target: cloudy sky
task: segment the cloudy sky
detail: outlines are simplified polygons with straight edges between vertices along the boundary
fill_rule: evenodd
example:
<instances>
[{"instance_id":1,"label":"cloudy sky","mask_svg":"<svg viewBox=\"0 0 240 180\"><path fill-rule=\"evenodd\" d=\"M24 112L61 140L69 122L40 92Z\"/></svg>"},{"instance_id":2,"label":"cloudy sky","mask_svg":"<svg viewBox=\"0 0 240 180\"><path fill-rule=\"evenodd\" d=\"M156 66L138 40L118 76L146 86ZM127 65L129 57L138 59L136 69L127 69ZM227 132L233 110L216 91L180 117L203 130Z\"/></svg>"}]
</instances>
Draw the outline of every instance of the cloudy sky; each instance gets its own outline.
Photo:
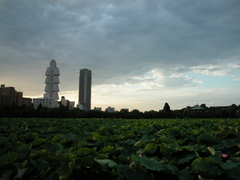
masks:
<instances>
[{"instance_id":1,"label":"cloudy sky","mask_svg":"<svg viewBox=\"0 0 240 180\"><path fill-rule=\"evenodd\" d=\"M145 111L162 109L166 101L173 110L204 103L208 106L222 106L234 104L239 105L240 99L240 0L171 0L123 0L119 1L109 0L20 0L0 0L0 83L9 86L14 86L18 91L22 91L25 97L43 97L45 85L45 72L52 58L56 60L60 73L59 95L77 103L78 99L78 78L80 69L85 68L92 70L93 77L92 82L92 107L100 107L104 109L109 106L115 107L118 111L122 108L137 109Z\"/></svg>"}]
</instances>

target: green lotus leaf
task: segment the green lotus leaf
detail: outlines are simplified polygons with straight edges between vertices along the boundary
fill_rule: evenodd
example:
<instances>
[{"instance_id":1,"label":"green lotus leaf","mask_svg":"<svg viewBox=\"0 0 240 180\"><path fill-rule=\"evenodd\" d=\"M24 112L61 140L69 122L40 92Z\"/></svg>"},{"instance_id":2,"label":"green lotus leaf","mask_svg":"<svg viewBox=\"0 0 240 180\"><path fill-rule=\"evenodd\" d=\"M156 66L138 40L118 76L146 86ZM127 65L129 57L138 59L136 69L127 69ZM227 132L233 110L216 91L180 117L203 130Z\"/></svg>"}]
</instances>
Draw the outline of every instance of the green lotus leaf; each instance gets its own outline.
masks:
<instances>
[{"instance_id":1,"label":"green lotus leaf","mask_svg":"<svg viewBox=\"0 0 240 180\"><path fill-rule=\"evenodd\" d=\"M176 152L178 149L179 145L175 143L168 144L164 143L160 143L162 144L159 144L160 150L160 152L165 153L169 153Z\"/></svg>"},{"instance_id":2,"label":"green lotus leaf","mask_svg":"<svg viewBox=\"0 0 240 180\"><path fill-rule=\"evenodd\" d=\"M110 167L111 168L115 167L116 165L117 167L117 163L110 159L95 159L95 161L103 167L106 168Z\"/></svg>"},{"instance_id":3,"label":"green lotus leaf","mask_svg":"<svg viewBox=\"0 0 240 180\"><path fill-rule=\"evenodd\" d=\"M32 147L32 145L30 144L21 144L19 147L18 146L16 151L19 153L26 155Z\"/></svg>"},{"instance_id":4,"label":"green lotus leaf","mask_svg":"<svg viewBox=\"0 0 240 180\"><path fill-rule=\"evenodd\" d=\"M10 138L8 139L15 140L16 140L17 136L17 134L15 133L10 133L8 137Z\"/></svg>"},{"instance_id":5,"label":"green lotus leaf","mask_svg":"<svg viewBox=\"0 0 240 180\"><path fill-rule=\"evenodd\" d=\"M44 146L44 148L48 151L55 153L57 151L59 151L63 149L63 145L58 143L46 143Z\"/></svg>"},{"instance_id":6,"label":"green lotus leaf","mask_svg":"<svg viewBox=\"0 0 240 180\"><path fill-rule=\"evenodd\" d=\"M0 137L0 146L5 144L5 143L9 142L9 139L5 137Z\"/></svg>"},{"instance_id":7,"label":"green lotus leaf","mask_svg":"<svg viewBox=\"0 0 240 180\"><path fill-rule=\"evenodd\" d=\"M139 147L143 146L146 142L141 140L139 141L137 141L134 145L135 147Z\"/></svg>"},{"instance_id":8,"label":"green lotus leaf","mask_svg":"<svg viewBox=\"0 0 240 180\"><path fill-rule=\"evenodd\" d=\"M155 180L155 179L152 175L152 174L145 172L133 171L128 169L125 174L126 178L126 179L131 180Z\"/></svg>"},{"instance_id":9,"label":"green lotus leaf","mask_svg":"<svg viewBox=\"0 0 240 180\"><path fill-rule=\"evenodd\" d=\"M56 164L57 169L56 173L59 174L59 179L69 179L70 176L72 172L73 166L71 166L68 160L64 159L60 161Z\"/></svg>"},{"instance_id":10,"label":"green lotus leaf","mask_svg":"<svg viewBox=\"0 0 240 180\"><path fill-rule=\"evenodd\" d=\"M66 134L59 134L59 138L67 140L71 140L75 138L76 136L76 134L70 133Z\"/></svg>"},{"instance_id":11,"label":"green lotus leaf","mask_svg":"<svg viewBox=\"0 0 240 180\"><path fill-rule=\"evenodd\" d=\"M16 179L22 179L24 174L26 173L28 169L26 168L22 168L24 169L21 168L19 169L17 169L17 175L13 178Z\"/></svg>"},{"instance_id":12,"label":"green lotus leaf","mask_svg":"<svg viewBox=\"0 0 240 180\"><path fill-rule=\"evenodd\" d=\"M122 155L118 155L120 156L116 156L114 159L114 161L118 164L128 165L129 161L130 160L126 157Z\"/></svg>"},{"instance_id":13,"label":"green lotus leaf","mask_svg":"<svg viewBox=\"0 0 240 180\"><path fill-rule=\"evenodd\" d=\"M84 147L80 148L78 150L74 151L74 154L81 156L93 154L94 152L94 150L87 147Z\"/></svg>"},{"instance_id":14,"label":"green lotus leaf","mask_svg":"<svg viewBox=\"0 0 240 180\"><path fill-rule=\"evenodd\" d=\"M106 128L103 126L102 126L98 129L101 131L102 131Z\"/></svg>"},{"instance_id":15,"label":"green lotus leaf","mask_svg":"<svg viewBox=\"0 0 240 180\"><path fill-rule=\"evenodd\" d=\"M3 180L10 180L12 172L13 171L8 171L4 173L0 179Z\"/></svg>"},{"instance_id":16,"label":"green lotus leaf","mask_svg":"<svg viewBox=\"0 0 240 180\"><path fill-rule=\"evenodd\" d=\"M151 134L144 134L141 138L142 141L148 141L154 138L155 137Z\"/></svg>"},{"instance_id":17,"label":"green lotus leaf","mask_svg":"<svg viewBox=\"0 0 240 180\"><path fill-rule=\"evenodd\" d=\"M15 152L10 152L6 154L4 154L4 155L0 157L0 166L4 164L12 163L13 162L18 158L19 154Z\"/></svg>"},{"instance_id":18,"label":"green lotus leaf","mask_svg":"<svg viewBox=\"0 0 240 180\"><path fill-rule=\"evenodd\" d=\"M184 150L183 149L190 151L194 151L198 148L197 147L192 145L188 145L186 146L182 146L178 149Z\"/></svg>"},{"instance_id":19,"label":"green lotus leaf","mask_svg":"<svg viewBox=\"0 0 240 180\"><path fill-rule=\"evenodd\" d=\"M113 134L115 135L111 135L107 138L110 139L112 141L118 142L121 138L120 137L118 134Z\"/></svg>"},{"instance_id":20,"label":"green lotus leaf","mask_svg":"<svg viewBox=\"0 0 240 180\"><path fill-rule=\"evenodd\" d=\"M162 129L160 130L155 134L158 136L162 135L163 133L164 135L165 129Z\"/></svg>"},{"instance_id":21,"label":"green lotus leaf","mask_svg":"<svg viewBox=\"0 0 240 180\"><path fill-rule=\"evenodd\" d=\"M196 154L192 151L182 150L184 151L181 151L177 152L175 156L177 157L177 160L179 164L183 164L188 162L195 158L196 158Z\"/></svg>"},{"instance_id":22,"label":"green lotus leaf","mask_svg":"<svg viewBox=\"0 0 240 180\"><path fill-rule=\"evenodd\" d=\"M144 166L148 169L159 172L165 169L166 169L166 164L165 164L162 162L158 161L154 159L150 159L145 156L140 156L132 155L131 158L134 161L138 162L143 166Z\"/></svg>"},{"instance_id":23,"label":"green lotus leaf","mask_svg":"<svg viewBox=\"0 0 240 180\"><path fill-rule=\"evenodd\" d=\"M139 154L139 155L144 153L144 149L140 149L135 153Z\"/></svg>"},{"instance_id":24,"label":"green lotus leaf","mask_svg":"<svg viewBox=\"0 0 240 180\"><path fill-rule=\"evenodd\" d=\"M47 140L46 139L37 137L36 139L35 137L35 139L32 143L33 146L38 146L46 142Z\"/></svg>"},{"instance_id":25,"label":"green lotus leaf","mask_svg":"<svg viewBox=\"0 0 240 180\"><path fill-rule=\"evenodd\" d=\"M195 135L197 135L201 132L198 130L194 129L190 131L189 132L189 133Z\"/></svg>"},{"instance_id":26,"label":"green lotus leaf","mask_svg":"<svg viewBox=\"0 0 240 180\"><path fill-rule=\"evenodd\" d=\"M82 157L76 157L74 160L74 165L79 166L89 167L87 168L92 167L95 162L94 158L91 156L84 156Z\"/></svg>"},{"instance_id":27,"label":"green lotus leaf","mask_svg":"<svg viewBox=\"0 0 240 180\"><path fill-rule=\"evenodd\" d=\"M215 155L215 151L214 148L210 147L207 147L207 148L213 157Z\"/></svg>"},{"instance_id":28,"label":"green lotus leaf","mask_svg":"<svg viewBox=\"0 0 240 180\"><path fill-rule=\"evenodd\" d=\"M30 160L30 163L39 171L40 171L49 166L49 164L46 160L42 159L33 159L35 160Z\"/></svg>"},{"instance_id":29,"label":"green lotus leaf","mask_svg":"<svg viewBox=\"0 0 240 180\"><path fill-rule=\"evenodd\" d=\"M157 145L153 143L150 143L146 145L144 149L144 152L148 153L152 153L151 154L155 152L157 148Z\"/></svg>"},{"instance_id":30,"label":"green lotus leaf","mask_svg":"<svg viewBox=\"0 0 240 180\"><path fill-rule=\"evenodd\" d=\"M123 139L132 139L136 137L136 135L132 132L126 132L123 137Z\"/></svg>"},{"instance_id":31,"label":"green lotus leaf","mask_svg":"<svg viewBox=\"0 0 240 180\"><path fill-rule=\"evenodd\" d=\"M239 179L240 175L240 167L238 166L239 167L234 167L230 169L227 169L226 172L227 177L230 177L232 179Z\"/></svg>"},{"instance_id":32,"label":"green lotus leaf","mask_svg":"<svg viewBox=\"0 0 240 180\"><path fill-rule=\"evenodd\" d=\"M153 131L154 128L152 127L146 126L148 127L145 127L141 129L140 130L139 132L143 134L148 134Z\"/></svg>"},{"instance_id":33,"label":"green lotus leaf","mask_svg":"<svg viewBox=\"0 0 240 180\"><path fill-rule=\"evenodd\" d=\"M182 170L177 173L177 178L178 176L179 180L192 180L194 176L194 174L192 170L191 171L190 167L186 167L186 168Z\"/></svg>"},{"instance_id":34,"label":"green lotus leaf","mask_svg":"<svg viewBox=\"0 0 240 180\"><path fill-rule=\"evenodd\" d=\"M109 145L104 147L99 151L105 152L108 152L114 149L114 146L112 146Z\"/></svg>"},{"instance_id":35,"label":"green lotus leaf","mask_svg":"<svg viewBox=\"0 0 240 180\"><path fill-rule=\"evenodd\" d=\"M210 158L202 158L200 157L196 159L192 162L192 168L196 174L200 174L205 178L214 178L218 175L221 175L223 173L222 169L221 169L216 161Z\"/></svg>"},{"instance_id":36,"label":"green lotus leaf","mask_svg":"<svg viewBox=\"0 0 240 180\"><path fill-rule=\"evenodd\" d=\"M92 139L95 140L100 140L101 139L101 135L97 132L92 132L91 135L92 135Z\"/></svg>"},{"instance_id":37,"label":"green lotus leaf","mask_svg":"<svg viewBox=\"0 0 240 180\"><path fill-rule=\"evenodd\" d=\"M178 172L178 168L174 165L169 163L169 164L166 165L167 169L171 171L172 174L176 174Z\"/></svg>"},{"instance_id":38,"label":"green lotus leaf","mask_svg":"<svg viewBox=\"0 0 240 180\"><path fill-rule=\"evenodd\" d=\"M233 139L224 139L223 141L222 139L222 144L228 148L235 146L235 141L237 140Z\"/></svg>"},{"instance_id":39,"label":"green lotus leaf","mask_svg":"<svg viewBox=\"0 0 240 180\"><path fill-rule=\"evenodd\" d=\"M228 162L221 165L221 167L225 170L226 170L238 167L239 165L237 163L233 162Z\"/></svg>"},{"instance_id":40,"label":"green lotus leaf","mask_svg":"<svg viewBox=\"0 0 240 180\"><path fill-rule=\"evenodd\" d=\"M52 139L51 142L59 142L60 140L59 135L55 135Z\"/></svg>"}]
</instances>

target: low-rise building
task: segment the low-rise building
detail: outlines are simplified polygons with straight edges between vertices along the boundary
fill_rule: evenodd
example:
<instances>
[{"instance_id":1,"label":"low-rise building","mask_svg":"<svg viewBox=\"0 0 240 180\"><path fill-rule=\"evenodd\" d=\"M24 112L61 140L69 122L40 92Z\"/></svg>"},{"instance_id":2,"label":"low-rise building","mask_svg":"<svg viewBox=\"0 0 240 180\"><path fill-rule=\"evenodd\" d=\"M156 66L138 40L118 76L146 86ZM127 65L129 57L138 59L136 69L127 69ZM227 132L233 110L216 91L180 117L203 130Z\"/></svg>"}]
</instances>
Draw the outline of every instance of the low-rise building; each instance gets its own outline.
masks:
<instances>
[{"instance_id":1,"label":"low-rise building","mask_svg":"<svg viewBox=\"0 0 240 180\"><path fill-rule=\"evenodd\" d=\"M42 107L54 108L58 108L59 106L59 104L55 99L51 98L34 98L33 101L34 108L37 109L41 103Z\"/></svg>"},{"instance_id":2,"label":"low-rise building","mask_svg":"<svg viewBox=\"0 0 240 180\"><path fill-rule=\"evenodd\" d=\"M62 96L61 99L60 104L63 106L68 108L69 110L74 108L75 102L73 101L66 100L64 96Z\"/></svg>"},{"instance_id":3,"label":"low-rise building","mask_svg":"<svg viewBox=\"0 0 240 180\"><path fill-rule=\"evenodd\" d=\"M102 108L100 107L94 107L94 109L92 110L97 111L102 111Z\"/></svg>"},{"instance_id":4,"label":"low-rise building","mask_svg":"<svg viewBox=\"0 0 240 180\"><path fill-rule=\"evenodd\" d=\"M115 112L115 108L114 107L110 107L110 106L106 108L105 111L106 112Z\"/></svg>"},{"instance_id":5,"label":"low-rise building","mask_svg":"<svg viewBox=\"0 0 240 180\"><path fill-rule=\"evenodd\" d=\"M32 104L32 98L23 97L22 100L22 104L27 106L31 106Z\"/></svg>"}]
</instances>

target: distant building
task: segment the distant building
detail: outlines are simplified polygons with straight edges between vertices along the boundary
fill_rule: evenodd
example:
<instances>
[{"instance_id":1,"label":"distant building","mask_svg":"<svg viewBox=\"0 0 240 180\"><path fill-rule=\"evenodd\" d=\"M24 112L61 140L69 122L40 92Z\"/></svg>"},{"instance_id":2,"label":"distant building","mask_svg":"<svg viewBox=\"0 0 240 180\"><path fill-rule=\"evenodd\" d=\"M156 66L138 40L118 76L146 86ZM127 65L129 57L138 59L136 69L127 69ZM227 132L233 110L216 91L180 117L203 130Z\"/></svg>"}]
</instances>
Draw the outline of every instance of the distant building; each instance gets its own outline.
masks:
<instances>
[{"instance_id":1,"label":"distant building","mask_svg":"<svg viewBox=\"0 0 240 180\"><path fill-rule=\"evenodd\" d=\"M22 104L24 105L31 106L32 104L32 98L23 97L22 100Z\"/></svg>"},{"instance_id":2,"label":"distant building","mask_svg":"<svg viewBox=\"0 0 240 180\"><path fill-rule=\"evenodd\" d=\"M5 87L4 83L3 85L2 83L0 90L0 103L1 105L6 104L15 104L16 102L16 92L14 87Z\"/></svg>"},{"instance_id":3,"label":"distant building","mask_svg":"<svg viewBox=\"0 0 240 180\"><path fill-rule=\"evenodd\" d=\"M17 92L14 87L5 87L5 86L3 83L0 88L0 105L5 105L9 104L19 106L23 105L22 104L22 99L23 93L21 92Z\"/></svg>"},{"instance_id":4,"label":"distant building","mask_svg":"<svg viewBox=\"0 0 240 180\"><path fill-rule=\"evenodd\" d=\"M35 109L38 108L38 107L41 103L42 107L55 108L59 107L59 103L53 99L51 98L34 98L33 100L33 104Z\"/></svg>"},{"instance_id":5,"label":"distant building","mask_svg":"<svg viewBox=\"0 0 240 180\"><path fill-rule=\"evenodd\" d=\"M61 102L60 102L62 106L67 107L69 110L74 108L75 102L67 100L66 100L64 96L61 97Z\"/></svg>"},{"instance_id":6,"label":"distant building","mask_svg":"<svg viewBox=\"0 0 240 180\"><path fill-rule=\"evenodd\" d=\"M22 106L23 105L22 102L23 96L23 92L16 92L16 106Z\"/></svg>"},{"instance_id":7,"label":"distant building","mask_svg":"<svg viewBox=\"0 0 240 180\"><path fill-rule=\"evenodd\" d=\"M91 110L91 90L92 78L92 74L91 70L86 69L82 69L80 70L79 79L79 101L78 108L84 110L84 111L88 111Z\"/></svg>"},{"instance_id":8,"label":"distant building","mask_svg":"<svg viewBox=\"0 0 240 180\"><path fill-rule=\"evenodd\" d=\"M50 65L50 67L48 67L45 74L46 76L45 85L46 83L45 90L44 98L51 98L55 100L57 100L59 99L58 95L59 89L58 84L60 83L59 81L59 77L57 76L60 76L59 69L56 65L57 65L55 60L51 60Z\"/></svg>"},{"instance_id":9,"label":"distant building","mask_svg":"<svg viewBox=\"0 0 240 180\"><path fill-rule=\"evenodd\" d=\"M206 109L202 107L197 104L196 106L195 104L195 106L190 109L192 110L198 110L199 111L204 110Z\"/></svg>"},{"instance_id":10,"label":"distant building","mask_svg":"<svg viewBox=\"0 0 240 180\"><path fill-rule=\"evenodd\" d=\"M94 109L92 110L97 111L102 111L102 108L100 107L94 107Z\"/></svg>"},{"instance_id":11,"label":"distant building","mask_svg":"<svg viewBox=\"0 0 240 180\"><path fill-rule=\"evenodd\" d=\"M68 99L67 101L63 95L61 98L61 105L63 106L67 106L68 102Z\"/></svg>"},{"instance_id":12,"label":"distant building","mask_svg":"<svg viewBox=\"0 0 240 180\"><path fill-rule=\"evenodd\" d=\"M58 68L55 60L51 60L50 65L50 67L48 67L45 74L46 76L45 85L46 83L44 98L34 98L33 100L33 104L36 109L41 103L42 107L54 108L59 107L59 103L56 101L59 99L58 95L59 89L58 84L60 83L59 80L60 73L59 72L59 68Z\"/></svg>"},{"instance_id":13,"label":"distant building","mask_svg":"<svg viewBox=\"0 0 240 180\"><path fill-rule=\"evenodd\" d=\"M110 107L110 106L106 108L105 111L106 112L115 112L115 108L114 107Z\"/></svg>"},{"instance_id":14,"label":"distant building","mask_svg":"<svg viewBox=\"0 0 240 180\"><path fill-rule=\"evenodd\" d=\"M74 109L75 105L75 102L74 101L70 101L69 104L69 109Z\"/></svg>"}]
</instances>

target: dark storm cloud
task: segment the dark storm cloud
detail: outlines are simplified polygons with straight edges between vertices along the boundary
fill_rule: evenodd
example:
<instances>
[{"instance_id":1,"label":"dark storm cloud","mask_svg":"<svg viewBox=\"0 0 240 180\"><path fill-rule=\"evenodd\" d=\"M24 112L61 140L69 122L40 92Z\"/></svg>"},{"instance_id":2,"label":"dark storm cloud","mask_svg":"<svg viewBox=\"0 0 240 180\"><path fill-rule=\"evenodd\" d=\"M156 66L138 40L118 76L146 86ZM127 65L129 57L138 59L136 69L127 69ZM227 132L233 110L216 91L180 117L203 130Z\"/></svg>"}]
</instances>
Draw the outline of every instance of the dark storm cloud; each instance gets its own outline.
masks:
<instances>
[{"instance_id":1,"label":"dark storm cloud","mask_svg":"<svg viewBox=\"0 0 240 180\"><path fill-rule=\"evenodd\" d=\"M46 65L53 58L57 60L58 65L62 65L61 71L65 74L65 77L70 79L74 74L69 74L69 72L77 72L81 68L89 68L94 72L95 80L94 84L113 83L117 83L126 81L130 82L133 76L143 75L155 68L161 69L166 76L172 74L175 67L175 72L192 70L188 67L209 64L218 64L222 62L218 59L226 60L236 63L239 59L233 60L229 60L233 57L239 57L240 25L237 18L240 17L240 2L236 0L222 1L224 0L212 1L203 0L201 1L192 1L188 0L180 1L169 1L165 0L161 1L143 1L145 0L133 1L126 0L120 1L70 1L60 1L14 0L10 1L6 0L0 0L0 46L2 50L0 57L3 64L9 62L20 61L23 63L37 62L41 61L41 67L45 69Z\"/></svg>"}]
</instances>

